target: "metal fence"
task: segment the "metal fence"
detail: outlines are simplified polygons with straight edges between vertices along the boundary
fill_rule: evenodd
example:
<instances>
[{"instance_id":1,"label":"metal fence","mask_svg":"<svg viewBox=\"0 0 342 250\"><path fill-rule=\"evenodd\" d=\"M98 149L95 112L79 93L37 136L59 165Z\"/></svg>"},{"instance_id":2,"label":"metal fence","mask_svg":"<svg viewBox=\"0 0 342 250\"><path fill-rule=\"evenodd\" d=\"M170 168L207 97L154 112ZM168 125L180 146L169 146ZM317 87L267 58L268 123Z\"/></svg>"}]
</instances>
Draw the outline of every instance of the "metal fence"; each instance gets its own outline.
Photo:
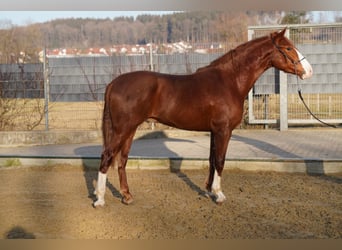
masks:
<instances>
[{"instance_id":1,"label":"metal fence","mask_svg":"<svg viewBox=\"0 0 342 250\"><path fill-rule=\"evenodd\" d=\"M297 84L297 80L295 76L283 73L272 68L265 72L256 83L249 95L249 123L270 124L280 123L284 122L283 128L287 129L288 124L314 124L318 122L308 113L298 97L296 89L301 88L304 97L307 103L314 113L325 121L335 123L342 123L342 23L335 24L315 25L288 25L287 35L312 65L314 73L313 77L304 81L299 80L300 87ZM249 39L265 35L273 31L282 29L285 26L267 26L259 27L249 27ZM281 88L285 89L282 94Z\"/></svg>"},{"instance_id":2,"label":"metal fence","mask_svg":"<svg viewBox=\"0 0 342 250\"><path fill-rule=\"evenodd\" d=\"M207 54L183 53L185 54L159 55L153 55L152 59L149 55L134 55L130 56L122 55L109 56L89 57L49 58L48 62L50 102L72 102L103 101L103 95L107 84L114 78L123 73L140 70L148 70L152 69L157 72L173 74L181 74L192 73L199 67L205 66L211 61L218 57L221 54Z\"/></svg>"},{"instance_id":3,"label":"metal fence","mask_svg":"<svg viewBox=\"0 0 342 250\"><path fill-rule=\"evenodd\" d=\"M44 85L43 68L43 64L0 64L0 97L5 98L44 98Z\"/></svg>"},{"instance_id":4,"label":"metal fence","mask_svg":"<svg viewBox=\"0 0 342 250\"><path fill-rule=\"evenodd\" d=\"M44 116L44 104L42 101L44 97L44 85L43 64L0 64L0 131L7 130L31 130L40 125Z\"/></svg>"},{"instance_id":5,"label":"metal fence","mask_svg":"<svg viewBox=\"0 0 342 250\"><path fill-rule=\"evenodd\" d=\"M206 65L213 60L217 58L221 54L187 54L157 55L135 55L131 56L121 55L117 55L106 57L81 57L59 58L48 58L49 102L49 112L48 125L49 129L98 129L101 125L102 110L104 93L106 85L119 75L123 73L139 70L148 70L152 69L161 73L180 74L192 73L198 68ZM142 126L149 127L151 123L146 123Z\"/></svg>"},{"instance_id":6,"label":"metal fence","mask_svg":"<svg viewBox=\"0 0 342 250\"><path fill-rule=\"evenodd\" d=\"M33 65L25 64L22 69L17 64L0 66L1 88L1 101L6 101L6 106L16 108L8 112L0 117L3 122L0 126L0 130L20 130L35 129L39 130L50 129L100 129L101 123L104 93L106 85L119 75L123 73L139 70L152 70L164 73L179 74L193 73L198 68L206 65L222 54L188 54L156 55L134 55L130 56L124 55L104 56L48 57L45 68L42 64ZM44 67L46 70L46 78L44 83ZM27 119L28 113L32 119ZM0 111L4 107L0 106ZM21 72L25 72L24 76Z\"/></svg>"},{"instance_id":7,"label":"metal fence","mask_svg":"<svg viewBox=\"0 0 342 250\"><path fill-rule=\"evenodd\" d=\"M101 124L104 88L112 79L123 73L138 70L152 70L164 73L177 74L186 74L194 72L198 68L206 65L222 54L213 54L185 53L168 55L137 55L133 56L121 55L94 57L89 56L81 57L47 58L46 64L4 65L0 65L0 130L27 130L34 129L38 130L75 129L99 129ZM299 82L307 103L316 115L329 122L342 122L342 23L331 25L294 25L288 26L288 35L313 66L314 74L312 78ZM248 102L248 119L251 124L282 124L282 117L286 114L285 124L303 124L316 122L307 112L297 96L296 91L298 87L294 76L280 72L274 69L268 69L257 82L249 95ZM284 27L270 26L272 27L249 27L249 39L268 34L272 31L279 30ZM283 94L284 87L286 91L285 98Z\"/></svg>"}]
</instances>

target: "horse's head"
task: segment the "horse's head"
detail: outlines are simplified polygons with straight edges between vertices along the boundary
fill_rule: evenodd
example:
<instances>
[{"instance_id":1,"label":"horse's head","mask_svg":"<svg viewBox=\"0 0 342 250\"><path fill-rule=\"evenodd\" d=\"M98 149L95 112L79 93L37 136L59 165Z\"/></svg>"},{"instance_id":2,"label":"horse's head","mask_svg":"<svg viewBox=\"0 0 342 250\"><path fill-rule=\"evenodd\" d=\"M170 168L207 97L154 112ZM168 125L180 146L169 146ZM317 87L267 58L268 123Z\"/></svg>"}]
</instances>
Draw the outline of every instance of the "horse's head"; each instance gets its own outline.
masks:
<instances>
[{"instance_id":1,"label":"horse's head","mask_svg":"<svg viewBox=\"0 0 342 250\"><path fill-rule=\"evenodd\" d=\"M309 62L305 58L295 47L291 41L284 36L286 28L279 32L275 32L270 35L274 46L273 56L271 60L272 66L273 66L288 73L296 74L302 79L310 78L312 76L313 72L312 68Z\"/></svg>"}]
</instances>

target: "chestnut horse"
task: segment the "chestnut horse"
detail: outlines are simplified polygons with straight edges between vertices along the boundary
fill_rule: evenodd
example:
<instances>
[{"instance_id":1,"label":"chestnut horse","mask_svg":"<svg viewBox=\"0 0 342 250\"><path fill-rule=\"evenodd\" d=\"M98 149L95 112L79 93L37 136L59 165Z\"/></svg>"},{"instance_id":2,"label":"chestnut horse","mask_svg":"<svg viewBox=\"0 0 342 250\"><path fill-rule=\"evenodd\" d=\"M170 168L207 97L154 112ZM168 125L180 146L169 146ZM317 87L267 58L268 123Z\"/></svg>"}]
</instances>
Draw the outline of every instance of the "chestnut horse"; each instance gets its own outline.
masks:
<instances>
[{"instance_id":1,"label":"chestnut horse","mask_svg":"<svg viewBox=\"0 0 342 250\"><path fill-rule=\"evenodd\" d=\"M211 135L210 143L209 174L206 183L206 189L214 195L217 203L221 203L226 199L221 189L221 177L224 166L227 147L232 134L232 130L239 124L242 118L244 101L249 91L261 74L269 68L274 67L285 72L298 75L302 79L312 77L312 67L288 39L284 35L286 28L279 32L274 32L269 35L249 41L230 51L194 73L187 75L174 75L145 71L140 71L123 74L114 79L106 88L103 116L103 149L96 188L97 201L92 205L96 206L105 204L104 198L108 168L115 163L118 165L118 172L123 203L127 204L131 203L133 199L128 186L125 168L133 138L137 127L148 118L152 118L164 124L185 130L204 131L210 131Z\"/></svg>"}]
</instances>

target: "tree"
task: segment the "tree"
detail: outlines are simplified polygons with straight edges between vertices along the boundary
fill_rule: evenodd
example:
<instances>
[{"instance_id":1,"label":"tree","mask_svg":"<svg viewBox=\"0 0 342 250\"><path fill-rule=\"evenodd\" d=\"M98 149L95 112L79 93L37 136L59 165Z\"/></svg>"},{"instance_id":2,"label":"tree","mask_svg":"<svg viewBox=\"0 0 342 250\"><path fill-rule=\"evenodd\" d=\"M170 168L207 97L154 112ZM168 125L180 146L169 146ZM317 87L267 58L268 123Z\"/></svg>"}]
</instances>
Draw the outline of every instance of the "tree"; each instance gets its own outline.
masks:
<instances>
[{"instance_id":1,"label":"tree","mask_svg":"<svg viewBox=\"0 0 342 250\"><path fill-rule=\"evenodd\" d=\"M340 11L335 11L334 14L334 18L335 22L342 22L342 12Z\"/></svg>"},{"instance_id":2,"label":"tree","mask_svg":"<svg viewBox=\"0 0 342 250\"><path fill-rule=\"evenodd\" d=\"M172 27L173 25L171 19L168 19L167 22L167 43L171 43L172 39Z\"/></svg>"},{"instance_id":3,"label":"tree","mask_svg":"<svg viewBox=\"0 0 342 250\"><path fill-rule=\"evenodd\" d=\"M6 28L0 30L0 63L2 64L0 68L0 130L31 130L40 124L44 116L44 109L43 102L41 98L43 89L43 73L41 64L36 64L39 60L39 56L38 51L42 49L41 38L41 34L37 26L33 25L26 27L17 27L10 24L6 23ZM28 63L32 63L30 67L28 67ZM38 68L31 69L36 66Z\"/></svg>"},{"instance_id":4,"label":"tree","mask_svg":"<svg viewBox=\"0 0 342 250\"><path fill-rule=\"evenodd\" d=\"M308 23L310 19L307 16L307 15L306 11L293 11L286 13L281 22L281 24L303 24Z\"/></svg>"}]
</instances>

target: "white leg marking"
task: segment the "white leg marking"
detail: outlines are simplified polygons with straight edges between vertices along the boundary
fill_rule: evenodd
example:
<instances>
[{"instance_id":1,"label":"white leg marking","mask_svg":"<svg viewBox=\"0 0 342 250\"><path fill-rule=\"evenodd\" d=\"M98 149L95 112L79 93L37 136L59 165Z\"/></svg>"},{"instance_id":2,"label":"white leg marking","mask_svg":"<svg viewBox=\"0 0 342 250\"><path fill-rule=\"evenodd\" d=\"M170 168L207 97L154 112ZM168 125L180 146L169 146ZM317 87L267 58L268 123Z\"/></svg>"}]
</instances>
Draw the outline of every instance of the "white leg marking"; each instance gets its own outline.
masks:
<instances>
[{"instance_id":1,"label":"white leg marking","mask_svg":"<svg viewBox=\"0 0 342 250\"><path fill-rule=\"evenodd\" d=\"M104 174L99 171L98 174L98 179L96 187L95 193L97 197L97 201L95 203L94 201L94 206L102 206L105 204L104 197L105 193L106 185L107 174Z\"/></svg>"},{"instance_id":2,"label":"white leg marking","mask_svg":"<svg viewBox=\"0 0 342 250\"><path fill-rule=\"evenodd\" d=\"M309 78L312 76L313 72L312 66L310 64L306 59L301 60L301 59L305 57L297 50L296 51L301 64L305 71L305 74L300 78L304 79Z\"/></svg>"},{"instance_id":3,"label":"white leg marking","mask_svg":"<svg viewBox=\"0 0 342 250\"><path fill-rule=\"evenodd\" d=\"M213 183L212 186L212 191L216 196L216 201L217 203L221 203L226 200L226 198L221 189L221 178L218 174L216 170L215 170Z\"/></svg>"}]
</instances>

